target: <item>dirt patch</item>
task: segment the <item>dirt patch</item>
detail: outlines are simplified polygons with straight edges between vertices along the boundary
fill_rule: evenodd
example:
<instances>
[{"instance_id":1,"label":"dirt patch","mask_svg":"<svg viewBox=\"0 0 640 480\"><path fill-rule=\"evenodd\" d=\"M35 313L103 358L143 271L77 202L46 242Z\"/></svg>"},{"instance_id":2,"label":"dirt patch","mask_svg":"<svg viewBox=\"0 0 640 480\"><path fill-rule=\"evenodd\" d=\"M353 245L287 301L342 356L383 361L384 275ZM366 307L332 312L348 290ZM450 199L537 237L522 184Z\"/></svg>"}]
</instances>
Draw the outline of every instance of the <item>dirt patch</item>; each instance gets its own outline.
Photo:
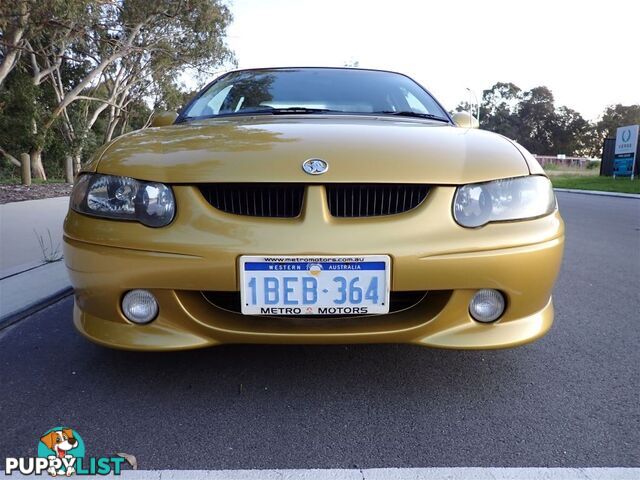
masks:
<instances>
[{"instance_id":1,"label":"dirt patch","mask_svg":"<svg viewBox=\"0 0 640 480\"><path fill-rule=\"evenodd\" d=\"M58 197L65 196L69 196L73 185L65 183L46 183L42 184L34 184L28 187L21 185L0 185L0 204L30 200Z\"/></svg>"}]
</instances>

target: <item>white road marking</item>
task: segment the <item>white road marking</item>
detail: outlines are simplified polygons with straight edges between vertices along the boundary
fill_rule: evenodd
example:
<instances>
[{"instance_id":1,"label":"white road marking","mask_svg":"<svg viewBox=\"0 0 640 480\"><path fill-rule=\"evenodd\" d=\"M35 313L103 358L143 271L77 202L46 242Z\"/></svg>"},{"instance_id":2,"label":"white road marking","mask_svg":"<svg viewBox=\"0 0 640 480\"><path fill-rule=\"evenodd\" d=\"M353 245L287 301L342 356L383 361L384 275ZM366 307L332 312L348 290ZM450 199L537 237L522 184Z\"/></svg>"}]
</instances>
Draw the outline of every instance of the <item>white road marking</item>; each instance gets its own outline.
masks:
<instances>
[{"instance_id":1,"label":"white road marking","mask_svg":"<svg viewBox=\"0 0 640 480\"><path fill-rule=\"evenodd\" d=\"M352 469L293 469L271 470L140 470L136 471L124 470L121 475L95 476L83 476L77 478L93 478L121 480L640 480L640 468L613 467L609 468L493 468L457 467L455 468L394 468ZM13 479L24 477L19 474L6 475L0 469L0 479Z\"/></svg>"},{"instance_id":2,"label":"white road marking","mask_svg":"<svg viewBox=\"0 0 640 480\"><path fill-rule=\"evenodd\" d=\"M457 468L395 468L353 469L307 469L257 470L154 470L123 471L119 476L106 476L98 477L103 479L140 480L640 480L640 468L491 468L459 467ZM15 478L19 475L5 476L0 470L0 478Z\"/></svg>"}]
</instances>

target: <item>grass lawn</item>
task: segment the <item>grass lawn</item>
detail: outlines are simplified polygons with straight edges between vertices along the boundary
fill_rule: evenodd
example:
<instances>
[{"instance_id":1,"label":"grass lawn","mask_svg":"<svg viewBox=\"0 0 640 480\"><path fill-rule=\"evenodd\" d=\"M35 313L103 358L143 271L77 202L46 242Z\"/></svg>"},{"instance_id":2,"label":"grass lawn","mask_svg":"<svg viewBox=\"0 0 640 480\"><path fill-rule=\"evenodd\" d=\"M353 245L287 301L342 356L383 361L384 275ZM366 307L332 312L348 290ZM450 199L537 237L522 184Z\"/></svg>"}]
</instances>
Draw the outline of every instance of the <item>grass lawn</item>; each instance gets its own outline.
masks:
<instances>
[{"instance_id":1,"label":"grass lawn","mask_svg":"<svg viewBox=\"0 0 640 480\"><path fill-rule=\"evenodd\" d=\"M551 173L550 178L554 187L559 188L590 190L640 194L640 179L636 179L632 181L628 178L621 178L605 177L586 175L564 174L555 175Z\"/></svg>"}]
</instances>

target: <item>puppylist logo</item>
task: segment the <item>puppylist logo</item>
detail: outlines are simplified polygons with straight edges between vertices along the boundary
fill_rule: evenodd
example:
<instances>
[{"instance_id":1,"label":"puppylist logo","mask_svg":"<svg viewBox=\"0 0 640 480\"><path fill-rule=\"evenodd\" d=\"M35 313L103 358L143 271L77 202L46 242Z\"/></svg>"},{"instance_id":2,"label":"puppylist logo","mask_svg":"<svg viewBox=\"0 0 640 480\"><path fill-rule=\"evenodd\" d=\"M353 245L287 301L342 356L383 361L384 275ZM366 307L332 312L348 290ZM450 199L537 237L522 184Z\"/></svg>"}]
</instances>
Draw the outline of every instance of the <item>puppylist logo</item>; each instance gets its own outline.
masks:
<instances>
[{"instance_id":1,"label":"puppylist logo","mask_svg":"<svg viewBox=\"0 0 640 480\"><path fill-rule=\"evenodd\" d=\"M119 457L85 457L85 445L80 435L73 429L65 427L56 427L49 430L40 437L37 447L37 457L6 458L4 474L10 475L16 471L24 475L41 475L46 473L54 477L58 476L87 475L105 475L109 474L120 475L122 464L126 459Z\"/></svg>"}]
</instances>

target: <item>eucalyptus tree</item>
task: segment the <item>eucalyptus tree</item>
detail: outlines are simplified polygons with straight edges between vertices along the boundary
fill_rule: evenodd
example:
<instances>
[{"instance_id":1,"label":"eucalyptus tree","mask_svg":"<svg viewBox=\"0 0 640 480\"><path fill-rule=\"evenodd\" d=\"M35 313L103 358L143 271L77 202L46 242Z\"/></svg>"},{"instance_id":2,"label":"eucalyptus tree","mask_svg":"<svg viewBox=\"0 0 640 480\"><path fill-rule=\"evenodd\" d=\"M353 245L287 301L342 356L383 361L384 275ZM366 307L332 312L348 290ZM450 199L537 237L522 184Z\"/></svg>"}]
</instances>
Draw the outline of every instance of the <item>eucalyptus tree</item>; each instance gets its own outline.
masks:
<instances>
[{"instance_id":1,"label":"eucalyptus tree","mask_svg":"<svg viewBox=\"0 0 640 480\"><path fill-rule=\"evenodd\" d=\"M50 89L53 93L37 115L32 116L28 147L34 177L46 179L42 155L48 136L59 131L68 146L68 161L78 165L90 131L101 116L106 115L105 140L110 140L116 132L126 132L130 109L153 97L161 97L164 92L176 90L181 74L189 70L194 76L210 74L223 66L234 62L233 54L226 44L226 30L233 19L228 6L221 0L65 0L5 0L2 4L2 63L0 71L9 71L17 66L29 75L33 87ZM9 161L16 163L15 157L2 149Z\"/></svg>"},{"instance_id":2,"label":"eucalyptus tree","mask_svg":"<svg viewBox=\"0 0 640 480\"><path fill-rule=\"evenodd\" d=\"M222 66L234 62L234 56L225 43L226 30L232 19L229 8L219 0L161 1L150 3L146 0L126 0L100 5L100 22L94 25L88 35L73 44L65 61L85 64L86 75L77 82L65 82L65 71L61 66L52 72L52 83L58 99L58 104L42 127L48 129L58 117L70 147L70 156L77 170L88 134L103 113L107 115L105 141L110 141L119 126L121 134L125 131L132 105L138 105L146 98L174 87L183 72L190 69L195 75L209 73ZM81 105L70 108L75 101Z\"/></svg>"}]
</instances>

